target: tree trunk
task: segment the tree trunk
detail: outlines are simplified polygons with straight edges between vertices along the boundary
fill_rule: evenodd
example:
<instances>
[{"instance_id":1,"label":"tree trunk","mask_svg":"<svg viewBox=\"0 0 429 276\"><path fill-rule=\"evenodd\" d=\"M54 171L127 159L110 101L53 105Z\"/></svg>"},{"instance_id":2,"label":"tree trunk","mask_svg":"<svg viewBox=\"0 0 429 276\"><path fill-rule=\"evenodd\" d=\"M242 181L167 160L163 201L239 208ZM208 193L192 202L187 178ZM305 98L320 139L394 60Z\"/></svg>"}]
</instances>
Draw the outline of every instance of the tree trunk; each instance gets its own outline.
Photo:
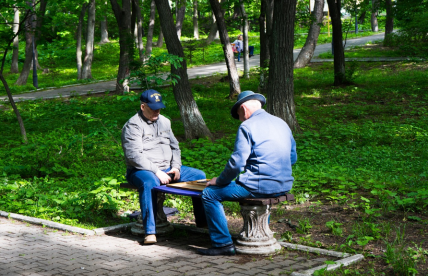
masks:
<instances>
[{"instance_id":1,"label":"tree trunk","mask_svg":"<svg viewBox=\"0 0 429 276\"><path fill-rule=\"evenodd\" d=\"M200 113L197 105L193 97L190 85L188 80L186 60L185 60L182 46L178 38L176 30L171 13L169 5L167 0L155 0L159 16L162 29L165 36L167 47L169 53L184 58L181 63L182 67L178 69L171 65L171 73L179 76L180 78L177 84L173 86L173 92L181 114L182 121L184 125L186 139L193 139L203 137L208 137L213 138Z\"/></svg>"},{"instance_id":2,"label":"tree trunk","mask_svg":"<svg viewBox=\"0 0 429 276\"><path fill-rule=\"evenodd\" d=\"M232 99L241 92L238 73L237 70L234 58L234 54L230 42L224 18L224 13L218 0L210 0L211 7L216 19L217 26L219 31L221 43L222 43L226 63L228 71L228 75L230 83L230 91L229 98Z\"/></svg>"},{"instance_id":3,"label":"tree trunk","mask_svg":"<svg viewBox=\"0 0 429 276\"><path fill-rule=\"evenodd\" d=\"M134 42L135 47L137 47L138 43L137 36L137 25L136 20L137 22L137 16L135 10L134 4L134 0L131 0L132 9L131 12L131 32L133 36ZM133 52L131 56L130 54L130 60L132 61L134 58Z\"/></svg>"},{"instance_id":4,"label":"tree trunk","mask_svg":"<svg viewBox=\"0 0 429 276\"><path fill-rule=\"evenodd\" d=\"M93 58L94 46L94 40L95 18L95 0L91 0L89 3L88 8L87 30L86 47L86 52L82 68L82 79L92 79L92 73L91 71Z\"/></svg>"},{"instance_id":5,"label":"tree trunk","mask_svg":"<svg viewBox=\"0 0 429 276\"><path fill-rule=\"evenodd\" d=\"M19 37L20 36L16 35L13 41L13 50L12 61L10 71L10 73L19 73L18 63L19 53ZM18 32L19 28L19 11L15 6L14 8L14 12L13 29L13 33L15 34Z\"/></svg>"},{"instance_id":6,"label":"tree trunk","mask_svg":"<svg viewBox=\"0 0 429 276\"><path fill-rule=\"evenodd\" d=\"M364 11L359 15L358 20L358 24L363 24L365 23L366 11Z\"/></svg>"},{"instance_id":7,"label":"tree trunk","mask_svg":"<svg viewBox=\"0 0 429 276\"><path fill-rule=\"evenodd\" d=\"M42 0L40 1L39 12L39 16L37 19L35 16L36 21L34 22L35 26L33 24L35 31L35 41L34 45L35 49L34 48L36 64L37 69L41 69L41 67L38 61L38 57L37 44L38 41L42 35L41 29L43 25L43 22L46 11L47 4L47 0ZM33 0L33 4L37 3Z\"/></svg>"},{"instance_id":8,"label":"tree trunk","mask_svg":"<svg viewBox=\"0 0 429 276\"><path fill-rule=\"evenodd\" d=\"M385 35L389 34L393 32L394 22L394 17L392 5L392 0L386 0L385 2L386 14L385 33Z\"/></svg>"},{"instance_id":9,"label":"tree trunk","mask_svg":"<svg viewBox=\"0 0 429 276\"><path fill-rule=\"evenodd\" d=\"M133 10L135 10L136 16L137 37L137 47L139 54L139 58L140 62L144 62L143 44L142 37L143 36L142 33L143 33L142 28L142 18L141 9L139 5L138 0L133 0Z\"/></svg>"},{"instance_id":10,"label":"tree trunk","mask_svg":"<svg viewBox=\"0 0 429 276\"><path fill-rule=\"evenodd\" d=\"M0 73L0 79L4 86L8 96L10 102L17 118L19 124L22 137L25 143L27 143L28 140L27 139L25 127L21 116L19 111L13 99L11 92L7 83L1 71Z\"/></svg>"},{"instance_id":11,"label":"tree trunk","mask_svg":"<svg viewBox=\"0 0 429 276\"><path fill-rule=\"evenodd\" d=\"M212 18L213 16L213 22L207 39L206 42L207 45L213 42L214 40L215 39L219 37L218 27L217 26L216 19L213 13Z\"/></svg>"},{"instance_id":12,"label":"tree trunk","mask_svg":"<svg viewBox=\"0 0 429 276\"><path fill-rule=\"evenodd\" d=\"M32 63L32 41L33 37L32 24L32 18L31 16L26 19L25 26L25 37L26 41L25 52L25 59L24 63L23 68L19 77L15 83L15 85L25 85L27 82Z\"/></svg>"},{"instance_id":13,"label":"tree trunk","mask_svg":"<svg viewBox=\"0 0 429 276\"><path fill-rule=\"evenodd\" d=\"M242 15L244 20L243 21L243 52L244 72L243 76L245 79L249 79L249 73L250 69L249 62L249 53L248 48L249 50L248 35L248 17L246 13L244 5L243 0L240 0L240 4L241 12Z\"/></svg>"},{"instance_id":14,"label":"tree trunk","mask_svg":"<svg viewBox=\"0 0 429 276\"><path fill-rule=\"evenodd\" d=\"M323 16L323 12L324 0L315 0L314 9L312 15L312 21L305 44L294 63L294 68L300 68L305 67L309 63L313 56L320 32L320 27L322 22Z\"/></svg>"},{"instance_id":15,"label":"tree trunk","mask_svg":"<svg viewBox=\"0 0 429 276\"><path fill-rule=\"evenodd\" d=\"M83 3L82 6L81 12L79 17L79 21L77 30L76 39L76 49L77 69L77 78L78 80L82 79L82 51L81 47L82 41L82 27L84 19L85 14L88 7L86 3Z\"/></svg>"},{"instance_id":16,"label":"tree trunk","mask_svg":"<svg viewBox=\"0 0 429 276\"><path fill-rule=\"evenodd\" d=\"M193 0L193 21L194 33L194 37L195 39L199 39L199 34L198 17L198 0Z\"/></svg>"},{"instance_id":17,"label":"tree trunk","mask_svg":"<svg viewBox=\"0 0 429 276\"><path fill-rule=\"evenodd\" d=\"M107 18L105 15L104 18L101 22L100 20L101 39L99 44L103 44L111 42L110 41L108 38L108 31L107 22Z\"/></svg>"},{"instance_id":18,"label":"tree trunk","mask_svg":"<svg viewBox=\"0 0 429 276\"><path fill-rule=\"evenodd\" d=\"M118 25L119 33L120 55L118 72L116 86L116 93L123 93L130 90L127 81L122 82L129 74L130 54L134 45L131 30L131 0L122 0L122 9L118 4L117 0L110 0L115 17Z\"/></svg>"},{"instance_id":19,"label":"tree trunk","mask_svg":"<svg viewBox=\"0 0 429 276\"><path fill-rule=\"evenodd\" d=\"M334 84L335 86L343 84L346 80L345 75L345 62L343 42L342 35L342 31L341 12L340 14L341 6L341 1L331 0L327 0L332 23L332 36L334 56Z\"/></svg>"},{"instance_id":20,"label":"tree trunk","mask_svg":"<svg viewBox=\"0 0 429 276\"><path fill-rule=\"evenodd\" d=\"M150 9L150 14L148 30L147 37L146 47L145 54L145 58L148 59L149 59L150 56L152 51L153 41L153 34L155 23L155 14L156 10L155 1L153 0L151 0Z\"/></svg>"},{"instance_id":21,"label":"tree trunk","mask_svg":"<svg viewBox=\"0 0 429 276\"><path fill-rule=\"evenodd\" d=\"M181 33L185 16L186 6L186 0L178 0L177 4L178 10L177 8L176 23L176 29L179 40L181 39Z\"/></svg>"},{"instance_id":22,"label":"tree trunk","mask_svg":"<svg viewBox=\"0 0 429 276\"><path fill-rule=\"evenodd\" d=\"M378 0L372 0L372 4L371 21L371 28L373 32L378 32L379 28L378 27L378 22L377 18L378 14L379 4Z\"/></svg>"},{"instance_id":23,"label":"tree trunk","mask_svg":"<svg viewBox=\"0 0 429 276\"><path fill-rule=\"evenodd\" d=\"M160 32L158 37L157 46L157 47L161 47L159 48L163 47L164 36L161 28L160 27Z\"/></svg>"},{"instance_id":24,"label":"tree trunk","mask_svg":"<svg viewBox=\"0 0 429 276\"><path fill-rule=\"evenodd\" d=\"M271 33L272 27L272 20L274 4L273 0L261 0L261 11L259 19L260 37L260 66L261 68L259 85L258 89L260 93L265 93L267 83L268 75L267 70L270 58L269 45L269 38Z\"/></svg>"},{"instance_id":25,"label":"tree trunk","mask_svg":"<svg viewBox=\"0 0 429 276\"><path fill-rule=\"evenodd\" d=\"M272 31L270 42L270 55L269 78L267 88L267 111L272 114L284 120L293 131L301 131L296 119L295 112L294 94L293 71L294 59L293 61L294 31L294 25L296 5L296 0L274 0L274 9Z\"/></svg>"}]
</instances>

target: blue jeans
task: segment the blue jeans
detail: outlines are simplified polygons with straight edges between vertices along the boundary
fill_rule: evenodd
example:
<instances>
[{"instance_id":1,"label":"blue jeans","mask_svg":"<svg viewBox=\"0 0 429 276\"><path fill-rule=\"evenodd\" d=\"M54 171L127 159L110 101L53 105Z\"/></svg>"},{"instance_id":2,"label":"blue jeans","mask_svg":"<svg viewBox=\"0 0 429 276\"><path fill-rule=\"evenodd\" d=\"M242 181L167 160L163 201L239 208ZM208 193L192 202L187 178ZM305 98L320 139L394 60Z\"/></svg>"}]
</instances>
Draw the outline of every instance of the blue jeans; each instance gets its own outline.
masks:
<instances>
[{"instance_id":1,"label":"blue jeans","mask_svg":"<svg viewBox=\"0 0 429 276\"><path fill-rule=\"evenodd\" d=\"M156 234L156 223L155 219L156 201L152 199L152 188L160 185L160 181L156 175L150 171L133 169L127 171L127 174L126 178L128 182L138 188L140 205L144 229L146 234ZM205 179L207 175L202 171L191 167L181 166L181 176L178 182L192 181L196 180ZM205 223L206 221L201 200L197 198L192 198L194 207L194 212L197 226ZM168 172L170 168L163 171Z\"/></svg>"},{"instance_id":2,"label":"blue jeans","mask_svg":"<svg viewBox=\"0 0 429 276\"><path fill-rule=\"evenodd\" d=\"M234 201L243 198L257 198L276 197L284 194L284 192L269 195L252 193L247 190L242 186L233 181L229 185L220 187L221 186L210 186L204 189L202 195L202 199L206 215L209 232L213 247L221 247L229 245L233 243L228 228L227 221L221 201Z\"/></svg>"},{"instance_id":3,"label":"blue jeans","mask_svg":"<svg viewBox=\"0 0 429 276\"><path fill-rule=\"evenodd\" d=\"M254 55L254 46L250 46L248 47L249 51L249 55L250 57ZM238 52L237 57L238 61L240 61L241 52Z\"/></svg>"}]
</instances>

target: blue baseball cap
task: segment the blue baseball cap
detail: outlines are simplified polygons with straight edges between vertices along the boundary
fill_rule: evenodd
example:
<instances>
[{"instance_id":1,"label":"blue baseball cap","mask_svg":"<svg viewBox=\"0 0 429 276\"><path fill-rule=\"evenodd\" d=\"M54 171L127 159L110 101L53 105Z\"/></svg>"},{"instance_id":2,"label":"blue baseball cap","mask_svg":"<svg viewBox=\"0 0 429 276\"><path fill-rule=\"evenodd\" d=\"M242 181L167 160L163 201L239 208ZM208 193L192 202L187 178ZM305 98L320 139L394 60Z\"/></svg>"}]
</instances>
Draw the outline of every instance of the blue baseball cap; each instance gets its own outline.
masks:
<instances>
[{"instance_id":1,"label":"blue baseball cap","mask_svg":"<svg viewBox=\"0 0 429 276\"><path fill-rule=\"evenodd\" d=\"M247 101L252 100L258 100L260 101L262 106L264 106L266 102L266 100L264 96L260 94L252 92L253 91L244 91L238 95L237 101L234 105L231 110L231 114L233 118L238 119L239 119L239 115L238 115L237 111L240 105Z\"/></svg>"},{"instance_id":2,"label":"blue baseball cap","mask_svg":"<svg viewBox=\"0 0 429 276\"><path fill-rule=\"evenodd\" d=\"M165 106L162 102L162 98L161 94L157 91L152 89L150 89L143 92L140 97L140 101L145 103L153 110L157 110L163 108L165 108Z\"/></svg>"}]
</instances>

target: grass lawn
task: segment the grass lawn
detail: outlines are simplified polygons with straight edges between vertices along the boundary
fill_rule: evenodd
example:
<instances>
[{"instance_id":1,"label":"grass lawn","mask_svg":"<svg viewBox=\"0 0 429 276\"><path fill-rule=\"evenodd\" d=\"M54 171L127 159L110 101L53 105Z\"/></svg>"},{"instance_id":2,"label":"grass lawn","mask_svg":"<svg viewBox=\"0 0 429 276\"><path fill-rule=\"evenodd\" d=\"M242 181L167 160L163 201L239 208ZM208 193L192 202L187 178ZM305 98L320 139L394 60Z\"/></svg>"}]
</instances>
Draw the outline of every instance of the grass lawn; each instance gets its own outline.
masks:
<instances>
[{"instance_id":1,"label":"grass lawn","mask_svg":"<svg viewBox=\"0 0 429 276\"><path fill-rule=\"evenodd\" d=\"M297 142L298 162L292 169L295 180L293 190L296 200L291 211L282 206L277 209L273 221L281 221L271 227L277 229L277 238L298 243L366 255L365 260L343 275L371 274L376 275L403 275L414 270L421 275L427 274L428 120L428 73L427 62L358 63L354 70L352 85L333 87L333 63L313 63L308 67L295 70L295 93L296 113L302 132L293 134ZM137 111L139 103L134 98L114 95L101 95L18 103L27 131L29 144L22 144L16 117L7 104L0 116L0 210L41 218L90 229L127 222L127 218L120 216L125 210L139 210L136 193L119 189L119 183L123 181L125 169L120 141L121 126ZM233 102L226 99L229 92L229 83L221 82L221 76L191 80L193 94L206 123L217 139L213 143L205 139L186 141L179 111L170 87L161 89L167 108L162 113L171 119L173 130L181 143L183 165L191 166L204 170L209 178L219 175L232 150L239 121L232 119L229 112ZM192 206L189 198L168 196L166 204L177 208L181 211L180 219L188 219ZM258 75L254 72L249 80L241 79L242 89L257 91ZM226 212L233 220L239 212L237 203L224 202ZM299 227L295 231L285 225L279 227L286 217Z\"/></svg>"}]
</instances>

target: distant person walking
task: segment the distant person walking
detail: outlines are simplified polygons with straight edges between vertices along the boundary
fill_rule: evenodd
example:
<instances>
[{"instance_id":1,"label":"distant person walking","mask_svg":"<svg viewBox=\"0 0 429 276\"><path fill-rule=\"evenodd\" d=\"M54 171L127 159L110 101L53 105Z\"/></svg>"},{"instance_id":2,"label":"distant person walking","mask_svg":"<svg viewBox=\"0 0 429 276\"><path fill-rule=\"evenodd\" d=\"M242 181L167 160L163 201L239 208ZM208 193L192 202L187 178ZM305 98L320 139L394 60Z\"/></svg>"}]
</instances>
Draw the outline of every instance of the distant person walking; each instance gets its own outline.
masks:
<instances>
[{"instance_id":1,"label":"distant person walking","mask_svg":"<svg viewBox=\"0 0 429 276\"><path fill-rule=\"evenodd\" d=\"M239 63L240 61L241 51L242 53L244 48L243 43L243 36L240 34L237 39L231 44L234 44L236 49L236 51L238 54L237 58ZM249 53L249 57L255 56L254 55L254 46L250 46L248 47Z\"/></svg>"}]
</instances>

